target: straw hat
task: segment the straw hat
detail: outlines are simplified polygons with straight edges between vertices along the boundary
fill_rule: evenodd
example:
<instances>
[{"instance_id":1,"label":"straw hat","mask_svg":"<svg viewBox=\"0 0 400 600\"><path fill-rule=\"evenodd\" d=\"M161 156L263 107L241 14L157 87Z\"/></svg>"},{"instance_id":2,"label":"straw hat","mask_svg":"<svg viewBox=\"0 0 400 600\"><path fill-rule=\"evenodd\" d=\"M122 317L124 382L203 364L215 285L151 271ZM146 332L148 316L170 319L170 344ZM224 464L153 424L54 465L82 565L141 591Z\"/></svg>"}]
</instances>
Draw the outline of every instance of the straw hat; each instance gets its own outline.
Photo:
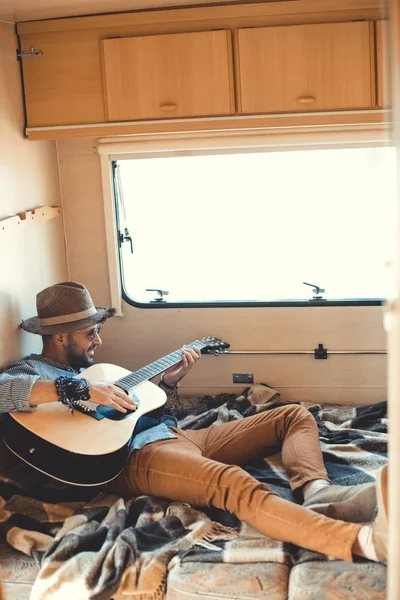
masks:
<instances>
[{"instance_id":1,"label":"straw hat","mask_svg":"<svg viewBox=\"0 0 400 600\"><path fill-rule=\"evenodd\" d=\"M33 334L46 335L76 331L104 321L115 314L116 310L112 308L96 308L88 291L82 284L75 282L61 282L45 289L38 293L36 298L37 316L24 320L21 324L22 329Z\"/></svg>"}]
</instances>

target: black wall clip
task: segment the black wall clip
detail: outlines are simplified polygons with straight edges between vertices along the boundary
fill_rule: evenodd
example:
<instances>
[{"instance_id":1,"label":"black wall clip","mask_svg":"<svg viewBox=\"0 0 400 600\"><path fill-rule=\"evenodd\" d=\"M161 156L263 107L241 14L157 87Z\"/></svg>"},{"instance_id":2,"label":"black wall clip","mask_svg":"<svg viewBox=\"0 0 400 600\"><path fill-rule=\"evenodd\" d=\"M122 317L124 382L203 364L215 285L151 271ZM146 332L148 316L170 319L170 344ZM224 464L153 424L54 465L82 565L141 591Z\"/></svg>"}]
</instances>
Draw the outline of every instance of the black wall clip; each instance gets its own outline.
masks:
<instances>
[{"instance_id":1,"label":"black wall clip","mask_svg":"<svg viewBox=\"0 0 400 600\"><path fill-rule=\"evenodd\" d=\"M326 359L328 358L328 354L327 349L323 347L323 344L318 344L318 348L315 349L314 352L315 359Z\"/></svg>"}]
</instances>

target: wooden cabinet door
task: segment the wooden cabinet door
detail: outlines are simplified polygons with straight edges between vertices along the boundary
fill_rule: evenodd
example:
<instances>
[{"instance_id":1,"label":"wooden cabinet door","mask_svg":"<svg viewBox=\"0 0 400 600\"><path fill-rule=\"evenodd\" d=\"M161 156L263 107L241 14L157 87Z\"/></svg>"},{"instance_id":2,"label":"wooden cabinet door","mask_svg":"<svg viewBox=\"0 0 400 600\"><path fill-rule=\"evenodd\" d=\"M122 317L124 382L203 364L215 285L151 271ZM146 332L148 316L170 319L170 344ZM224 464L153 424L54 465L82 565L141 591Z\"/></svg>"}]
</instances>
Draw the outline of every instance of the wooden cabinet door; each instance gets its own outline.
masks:
<instances>
[{"instance_id":1,"label":"wooden cabinet door","mask_svg":"<svg viewBox=\"0 0 400 600\"><path fill-rule=\"evenodd\" d=\"M389 45L388 41L389 31L389 20L378 20L376 23L376 36L377 76L377 104L379 108L389 107L391 103L390 100L390 83L389 54Z\"/></svg>"},{"instance_id":2,"label":"wooden cabinet door","mask_svg":"<svg viewBox=\"0 0 400 600\"><path fill-rule=\"evenodd\" d=\"M302 25L244 29L238 30L238 77L239 109L243 113L312 111L323 110L363 109L375 106L374 71L373 22L355 22Z\"/></svg>"},{"instance_id":3,"label":"wooden cabinet door","mask_svg":"<svg viewBox=\"0 0 400 600\"><path fill-rule=\"evenodd\" d=\"M100 55L98 42L79 30L70 30L22 37L23 50L28 51L32 47L42 50L43 55L22 60L25 99L28 127L58 126L94 123L101 123L105 121Z\"/></svg>"},{"instance_id":4,"label":"wooden cabinet door","mask_svg":"<svg viewBox=\"0 0 400 600\"><path fill-rule=\"evenodd\" d=\"M107 39L103 40L103 59L107 113L108 121L114 121L229 114L234 112L231 34L228 30L202 32Z\"/></svg>"}]
</instances>

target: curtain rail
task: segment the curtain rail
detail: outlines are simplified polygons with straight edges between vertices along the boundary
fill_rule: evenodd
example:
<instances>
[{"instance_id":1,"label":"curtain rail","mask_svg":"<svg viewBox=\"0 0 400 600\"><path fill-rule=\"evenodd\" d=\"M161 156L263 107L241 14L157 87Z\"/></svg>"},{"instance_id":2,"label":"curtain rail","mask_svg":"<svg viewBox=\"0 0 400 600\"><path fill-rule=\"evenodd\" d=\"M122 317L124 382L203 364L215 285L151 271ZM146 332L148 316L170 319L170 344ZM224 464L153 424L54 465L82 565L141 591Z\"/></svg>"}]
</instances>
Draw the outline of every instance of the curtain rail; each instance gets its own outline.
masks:
<instances>
[{"instance_id":1,"label":"curtain rail","mask_svg":"<svg viewBox=\"0 0 400 600\"><path fill-rule=\"evenodd\" d=\"M229 350L225 350L220 353L223 354L248 355L315 355L315 351L313 350L296 351L276 350L243 350L233 351ZM367 351L355 350L327 350L327 354L330 355L334 354L339 355L386 355L388 351L378 350L371 350Z\"/></svg>"}]
</instances>

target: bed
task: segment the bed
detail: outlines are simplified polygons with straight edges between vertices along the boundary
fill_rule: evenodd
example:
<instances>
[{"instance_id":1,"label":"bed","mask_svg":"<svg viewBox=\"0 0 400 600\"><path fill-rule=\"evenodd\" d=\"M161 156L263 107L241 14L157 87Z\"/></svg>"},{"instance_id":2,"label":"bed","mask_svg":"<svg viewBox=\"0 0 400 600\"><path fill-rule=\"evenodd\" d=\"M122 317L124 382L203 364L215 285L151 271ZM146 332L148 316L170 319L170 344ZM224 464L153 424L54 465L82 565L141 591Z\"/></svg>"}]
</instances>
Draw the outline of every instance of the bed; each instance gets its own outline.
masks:
<instances>
[{"instance_id":1,"label":"bed","mask_svg":"<svg viewBox=\"0 0 400 600\"><path fill-rule=\"evenodd\" d=\"M224 511L194 507L153 497L143 497L126 500L104 494L86 490L78 498L76 489L70 486L66 489L55 482L48 482L39 474L20 465L7 470L1 477L0 559L7 600L71 599L160 600L257 599L288 600L380 600L386 598L386 566L361 559L348 563L268 538ZM377 470L387 462L387 403L383 402L369 406L353 407L306 405L317 422L326 467L333 484L350 485L374 481ZM263 410L277 410L285 402L276 391L264 384L253 394L246 390L241 396L223 394L213 397L170 401L165 410L176 415L182 428L199 428L249 416ZM294 500L278 454L248 465L247 469L254 477L266 483L284 498Z\"/></svg>"}]
</instances>

